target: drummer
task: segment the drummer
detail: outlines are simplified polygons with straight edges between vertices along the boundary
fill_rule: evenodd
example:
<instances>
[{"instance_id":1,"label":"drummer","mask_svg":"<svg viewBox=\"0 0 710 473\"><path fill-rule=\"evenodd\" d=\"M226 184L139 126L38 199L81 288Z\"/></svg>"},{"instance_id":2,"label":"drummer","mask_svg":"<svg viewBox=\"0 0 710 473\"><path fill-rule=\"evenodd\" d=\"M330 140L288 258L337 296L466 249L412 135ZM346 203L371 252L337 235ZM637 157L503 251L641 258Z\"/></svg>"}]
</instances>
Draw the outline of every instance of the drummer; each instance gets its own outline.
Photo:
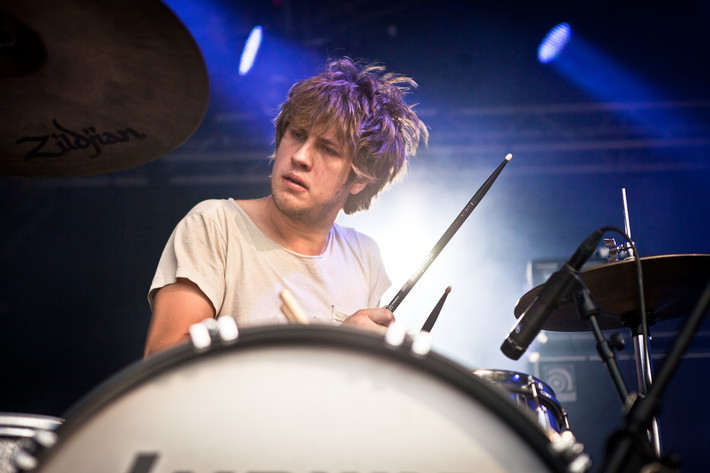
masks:
<instances>
[{"instance_id":1,"label":"drummer","mask_svg":"<svg viewBox=\"0 0 710 473\"><path fill-rule=\"evenodd\" d=\"M275 143L270 196L251 200L217 199L200 202L179 222L166 244L148 294L152 315L144 353L145 357L187 340L190 326L207 318L230 315L240 327L287 323L279 294L285 289L291 291L311 323L340 324L382 331L394 320L392 312L379 306L381 297L390 284L376 243L370 237L334 222L341 209L347 214L368 209L376 196L405 172L407 159L415 153L420 141L427 142L428 130L403 97L416 83L410 78L386 72L382 65L361 64L346 57L326 63L325 72L294 84L275 121Z\"/></svg>"}]
</instances>

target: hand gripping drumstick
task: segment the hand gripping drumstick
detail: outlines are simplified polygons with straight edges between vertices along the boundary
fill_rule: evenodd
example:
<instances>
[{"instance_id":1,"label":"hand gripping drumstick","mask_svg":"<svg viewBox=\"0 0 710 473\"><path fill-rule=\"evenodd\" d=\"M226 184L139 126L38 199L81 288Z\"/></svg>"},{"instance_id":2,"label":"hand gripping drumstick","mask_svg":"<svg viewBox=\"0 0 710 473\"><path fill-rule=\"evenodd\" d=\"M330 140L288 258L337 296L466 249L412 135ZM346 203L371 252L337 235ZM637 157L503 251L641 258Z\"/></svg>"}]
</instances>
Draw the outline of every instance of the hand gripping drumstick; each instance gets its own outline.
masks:
<instances>
[{"instance_id":1,"label":"hand gripping drumstick","mask_svg":"<svg viewBox=\"0 0 710 473\"><path fill-rule=\"evenodd\" d=\"M503 161L493 173L484 183L452 223L429 253L426 259L420 268L404 285L395 296L387 307L390 311L394 311L434 260L467 218L480 202L500 174L503 168L512 158L512 154L508 154Z\"/></svg>"}]
</instances>

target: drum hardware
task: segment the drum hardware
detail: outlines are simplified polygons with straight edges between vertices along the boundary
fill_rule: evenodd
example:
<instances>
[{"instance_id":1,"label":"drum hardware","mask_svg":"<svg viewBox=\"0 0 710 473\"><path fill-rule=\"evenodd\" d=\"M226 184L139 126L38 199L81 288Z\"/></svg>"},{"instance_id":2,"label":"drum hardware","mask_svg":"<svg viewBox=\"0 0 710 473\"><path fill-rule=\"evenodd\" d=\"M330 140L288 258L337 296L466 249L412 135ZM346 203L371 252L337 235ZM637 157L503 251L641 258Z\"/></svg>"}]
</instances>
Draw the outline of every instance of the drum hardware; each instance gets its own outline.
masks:
<instances>
[{"instance_id":1,"label":"drum hardware","mask_svg":"<svg viewBox=\"0 0 710 473\"><path fill-rule=\"evenodd\" d=\"M626 346L624 338L621 333L612 333L608 341L611 348L616 351L622 351Z\"/></svg>"},{"instance_id":2,"label":"drum hardware","mask_svg":"<svg viewBox=\"0 0 710 473\"><path fill-rule=\"evenodd\" d=\"M215 343L219 343L227 345L233 343L237 340L239 332L235 320L230 316L224 315L216 319L208 318L199 323L191 325L189 329L190 340L194 348L197 352L205 351Z\"/></svg>"},{"instance_id":3,"label":"drum hardware","mask_svg":"<svg viewBox=\"0 0 710 473\"><path fill-rule=\"evenodd\" d=\"M656 257L632 258L579 271L577 289L561 297L543 324L542 329L557 331L582 331L591 329L596 337L598 352L608 371L627 413L627 420L638 414L632 414L633 407L645 397L654 384L652 380L650 346L648 339L648 326L658 321L687 315L688 304L698 299L698 293L702 291L704 282L710 279L710 255L670 255ZM639 392L630 395L618 370L612 347L603 337L602 330L629 327L634 339ZM653 452L645 460L661 461L661 448L660 433L654 411L650 417L644 417L644 438L634 437L633 442L646 444L632 448ZM516 316L522 315L544 289L544 285L534 289L521 298L515 309ZM633 255L638 255L634 243L625 235ZM635 422L633 429L638 429L640 420ZM638 299L628 295L638 292ZM610 460L614 467L619 460ZM595 294L596 304L591 298L591 294Z\"/></svg>"},{"instance_id":4,"label":"drum hardware","mask_svg":"<svg viewBox=\"0 0 710 473\"><path fill-rule=\"evenodd\" d=\"M512 401L512 403L543 431L550 441L549 449L560 455L569 463L568 472L586 472L591 466L591 461L589 457L584 451L584 445L577 441L570 429L566 413L558 401L551 387L533 376L527 374L503 370L475 369L472 374L490 383Z\"/></svg>"},{"instance_id":5,"label":"drum hardware","mask_svg":"<svg viewBox=\"0 0 710 473\"><path fill-rule=\"evenodd\" d=\"M574 292L574 299L575 299L580 318L587 321L596 340L597 351L602 362L611 378L626 413L631 405L628 389L622 376L616 359L614 350L611 345L604 336L598 324L597 317L600 311L598 307L594 301L588 288L578 277L577 280L577 288Z\"/></svg>"},{"instance_id":6,"label":"drum hardware","mask_svg":"<svg viewBox=\"0 0 710 473\"><path fill-rule=\"evenodd\" d=\"M658 468L654 471L676 472L678 466L673 458L659 459L645 448L645 434L651 426L660 406L660 400L671 380L679 364L682 357L686 352L698 329L710 308L710 278L707 278L705 288L681 330L676 337L654 382L650 387L645 396L638 395L626 416L624 427L609 438L609 452L604 466L603 473L612 473L632 471L640 471L644 465L656 463Z\"/></svg>"},{"instance_id":7,"label":"drum hardware","mask_svg":"<svg viewBox=\"0 0 710 473\"><path fill-rule=\"evenodd\" d=\"M624 409L630 408L629 394L617 365L613 351L601 332L597 318L601 311L591 297L591 293L579 275L582 263L573 267L576 271L572 272L568 263L562 269L552 275L548 281L543 285L539 295L519 318L514 330L523 323L528 313L538 307L538 312L534 312L530 324L538 324L532 328L539 330L562 299L570 294L575 301L580 320L589 324L596 338L599 356L611 377ZM647 321L643 317L639 336L635 338L638 347L642 342L649 350L636 352L637 371L640 379L644 384L639 383L639 393L645 394L651 379L650 351ZM640 313L646 313L644 288L641 263L633 257L638 291ZM653 419L652 426L648 433L650 441L653 445L657 458L661 456L660 432L656 419ZM507 356L506 349L515 355L519 352L514 342L521 343L522 336L517 332L512 332L501 348ZM613 227L604 227L598 231L614 230L624 235L633 249L633 253L639 255L635 245L628 235L622 231ZM554 278L561 274L566 281L573 281L565 286ZM580 247L587 245L592 239L593 233ZM585 254L591 254L589 245ZM556 288L558 292L553 292L550 287ZM523 344L523 351L529 345ZM524 340L533 341L529 336ZM570 261L575 260L574 255ZM570 279L570 273L574 279ZM517 350L511 351L511 347Z\"/></svg>"},{"instance_id":8,"label":"drum hardware","mask_svg":"<svg viewBox=\"0 0 710 473\"><path fill-rule=\"evenodd\" d=\"M634 254L633 246L630 241L631 237L630 221L629 217L627 197L625 188L622 188L623 215L624 221L624 234L626 235L627 241L621 244L617 245L614 238L605 238L604 243L609 252L607 259L608 264L609 263L617 261L630 259L634 258L635 252Z\"/></svg>"},{"instance_id":9,"label":"drum hardware","mask_svg":"<svg viewBox=\"0 0 710 473\"><path fill-rule=\"evenodd\" d=\"M384 338L385 344L391 348L402 349L409 349L413 355L420 356L426 356L431 351L432 339L430 332L421 331L419 332L408 332L405 326L393 321L387 328Z\"/></svg>"},{"instance_id":10,"label":"drum hardware","mask_svg":"<svg viewBox=\"0 0 710 473\"><path fill-rule=\"evenodd\" d=\"M431 264L487 193L502 171L505 166L512 158L512 154L507 154L503 161L476 192L459 214L450 225L431 250L420 267L403 286L394 297L387 307L392 313L396 309L425 272Z\"/></svg>"},{"instance_id":11,"label":"drum hardware","mask_svg":"<svg viewBox=\"0 0 710 473\"><path fill-rule=\"evenodd\" d=\"M560 433L554 433L551 437L551 449L565 457L570 463L568 470L570 473L577 472L587 472L592 466L591 460L588 455L584 453L584 447L581 443L577 442L571 431L567 430Z\"/></svg>"},{"instance_id":12,"label":"drum hardware","mask_svg":"<svg viewBox=\"0 0 710 473\"><path fill-rule=\"evenodd\" d=\"M163 2L152 0L109 0L98 2L71 0L56 2L49 0L6 0L0 8L0 119L0 175L30 177L78 177L113 172L143 164L171 151L184 142L197 128L207 109L209 87L206 67L199 48L182 23Z\"/></svg>"},{"instance_id":13,"label":"drum hardware","mask_svg":"<svg viewBox=\"0 0 710 473\"><path fill-rule=\"evenodd\" d=\"M430 332L420 332L415 334L412 341L411 350L414 355L423 356L427 355L430 351L432 346L432 338Z\"/></svg>"},{"instance_id":14,"label":"drum hardware","mask_svg":"<svg viewBox=\"0 0 710 473\"><path fill-rule=\"evenodd\" d=\"M487 381L503 391L508 398L528 415L532 414L531 418L550 438L559 440L555 434L559 435L564 432L570 430L566 412L559 403L553 390L549 385L529 374L503 370L478 369L471 371L474 375Z\"/></svg>"},{"instance_id":15,"label":"drum hardware","mask_svg":"<svg viewBox=\"0 0 710 473\"><path fill-rule=\"evenodd\" d=\"M0 473L15 473L18 468L23 469L32 468L36 461L33 455L36 450L51 448L56 442L57 437L55 431L64 420L54 417L32 414L10 413L0 413Z\"/></svg>"},{"instance_id":16,"label":"drum hardware","mask_svg":"<svg viewBox=\"0 0 710 473\"><path fill-rule=\"evenodd\" d=\"M610 263L623 260L627 260L633 258L633 251L631 246L629 242L625 242L617 245L615 238L604 238L604 245L608 250L607 263Z\"/></svg>"},{"instance_id":17,"label":"drum hardware","mask_svg":"<svg viewBox=\"0 0 710 473\"><path fill-rule=\"evenodd\" d=\"M644 325L652 325L657 322L685 316L692 310L693 301L698 299L703 289L702 284L710 278L710 255L700 254L642 257L581 270L579 278L589 288L600 311L597 315L600 330L625 328L631 331L634 342L636 370L638 381L638 391L643 395L647 390L646 385L651 382L650 346L644 335ZM544 330L570 332L590 330L588 323L580 318L572 297L564 296L543 325ZM528 292L519 300L514 312L519 315L534 300L542 285ZM651 433L656 451L661 453L660 430L655 420ZM643 302L638 298L631 296L639 291L637 272L638 264L642 268L643 286ZM639 317L644 312L646 317Z\"/></svg>"},{"instance_id":18,"label":"drum hardware","mask_svg":"<svg viewBox=\"0 0 710 473\"><path fill-rule=\"evenodd\" d=\"M36 455L41 451L51 449L57 443L57 435L52 431L38 431L32 438L33 443L31 447L29 446L24 447L16 453L13 460L16 468L23 471L33 469L37 467L37 460Z\"/></svg>"},{"instance_id":19,"label":"drum hardware","mask_svg":"<svg viewBox=\"0 0 710 473\"><path fill-rule=\"evenodd\" d=\"M388 327L385 333L385 338L384 340L386 345L395 348L401 347L408 338L408 336L411 341L411 334L408 334L406 327L400 324L395 321L393 321Z\"/></svg>"},{"instance_id":20,"label":"drum hardware","mask_svg":"<svg viewBox=\"0 0 710 473\"><path fill-rule=\"evenodd\" d=\"M229 316L220 316L217 320L217 332L220 338L223 343L232 343L237 340L238 334L238 329L235 321L233 317Z\"/></svg>"},{"instance_id":21,"label":"drum hardware","mask_svg":"<svg viewBox=\"0 0 710 473\"><path fill-rule=\"evenodd\" d=\"M623 323L630 329L634 343L634 351L636 364L637 382L640 395L645 395L650 387L653 383L653 367L651 361L651 355L650 336L648 326L655 323L655 316L646 312L646 317L641 317L639 313L626 314L621 318ZM660 457L662 450L660 431L657 419L653 418L649 433L657 456Z\"/></svg>"},{"instance_id":22,"label":"drum hardware","mask_svg":"<svg viewBox=\"0 0 710 473\"><path fill-rule=\"evenodd\" d=\"M651 360L651 352L649 326L655 322L653 316L649 316L643 305L644 295L642 270L639 265L637 270L639 290L641 300L639 313L622 316L622 322L631 328L634 346L639 393L643 395L647 392L653 382L653 366ZM626 189L622 187L622 195L625 243L616 248L615 257L627 260L633 260L639 254L631 237L631 230ZM649 435L657 457L661 456L662 451L660 430L658 420L654 417L649 431ZM613 252L610 247L610 259ZM634 319L630 325L629 318Z\"/></svg>"}]
</instances>

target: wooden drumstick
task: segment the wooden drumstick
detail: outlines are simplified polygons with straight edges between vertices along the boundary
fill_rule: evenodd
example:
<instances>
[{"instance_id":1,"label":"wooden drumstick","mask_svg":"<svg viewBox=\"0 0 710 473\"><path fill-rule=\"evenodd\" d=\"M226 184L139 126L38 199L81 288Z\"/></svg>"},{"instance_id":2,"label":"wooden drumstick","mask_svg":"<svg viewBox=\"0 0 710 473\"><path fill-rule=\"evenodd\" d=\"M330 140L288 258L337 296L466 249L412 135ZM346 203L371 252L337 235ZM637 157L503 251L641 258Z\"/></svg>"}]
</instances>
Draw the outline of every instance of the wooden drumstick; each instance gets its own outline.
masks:
<instances>
[{"instance_id":1,"label":"wooden drumstick","mask_svg":"<svg viewBox=\"0 0 710 473\"><path fill-rule=\"evenodd\" d=\"M493 173L484 183L475 194L445 232L430 252L419 270L406 282L387 307L390 311L394 311L434 260L486 194L501 172L503 168L512 158L512 154L507 154L503 161Z\"/></svg>"},{"instance_id":2,"label":"wooden drumstick","mask_svg":"<svg viewBox=\"0 0 710 473\"><path fill-rule=\"evenodd\" d=\"M309 324L308 318L301 308L292 292L285 287L279 295L284 303L280 308L289 321L293 323Z\"/></svg>"},{"instance_id":3,"label":"wooden drumstick","mask_svg":"<svg viewBox=\"0 0 710 473\"><path fill-rule=\"evenodd\" d=\"M432 329L440 313L444 303L448 295L451 291L452 287L448 286L445 290L443 294L433 310L425 322L420 331L423 332L431 332Z\"/></svg>"}]
</instances>

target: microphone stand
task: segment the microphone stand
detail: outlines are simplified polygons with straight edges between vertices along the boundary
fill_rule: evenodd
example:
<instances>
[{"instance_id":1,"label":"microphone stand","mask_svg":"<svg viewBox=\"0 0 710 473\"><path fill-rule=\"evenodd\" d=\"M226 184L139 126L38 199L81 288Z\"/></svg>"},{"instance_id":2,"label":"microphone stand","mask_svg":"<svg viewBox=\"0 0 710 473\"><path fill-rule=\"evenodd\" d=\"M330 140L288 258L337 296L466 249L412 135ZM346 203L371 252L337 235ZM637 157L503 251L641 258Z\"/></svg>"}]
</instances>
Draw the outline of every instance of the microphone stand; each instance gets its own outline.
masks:
<instances>
[{"instance_id":1,"label":"microphone stand","mask_svg":"<svg viewBox=\"0 0 710 473\"><path fill-rule=\"evenodd\" d=\"M576 280L578 285L573 295L577 308L579 314L582 319L588 321L597 342L597 351L612 380L625 411L628 412L630 405L629 393L620 371L615 355L614 351L604 336L598 323L597 316L601 311L594 301L588 288L577 274Z\"/></svg>"},{"instance_id":2,"label":"microphone stand","mask_svg":"<svg viewBox=\"0 0 710 473\"><path fill-rule=\"evenodd\" d=\"M709 282L690 316L677 336L655 380L644 397L637 397L627 415L623 429L613 434L608 441L607 459L602 473L615 473L639 471L650 463L659 462L658 468L652 471L677 472L677 466L668 460L664 463L654 453L652 447L648 441L646 434L659 409L660 400L682 358L710 307L710 282Z\"/></svg>"}]
</instances>

